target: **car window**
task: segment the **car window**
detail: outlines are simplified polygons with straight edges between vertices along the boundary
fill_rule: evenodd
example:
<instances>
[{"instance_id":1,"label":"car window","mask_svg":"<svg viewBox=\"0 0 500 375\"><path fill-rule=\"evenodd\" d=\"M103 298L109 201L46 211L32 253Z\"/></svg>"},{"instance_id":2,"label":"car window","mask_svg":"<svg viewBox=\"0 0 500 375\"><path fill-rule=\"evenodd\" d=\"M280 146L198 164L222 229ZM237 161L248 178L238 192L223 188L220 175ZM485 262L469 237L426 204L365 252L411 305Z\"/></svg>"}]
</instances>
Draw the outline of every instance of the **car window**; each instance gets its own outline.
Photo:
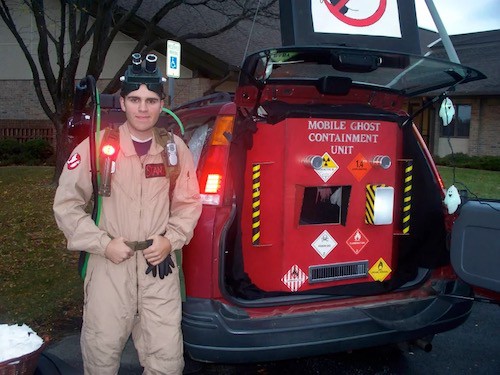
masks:
<instances>
[{"instance_id":1,"label":"car window","mask_svg":"<svg viewBox=\"0 0 500 375\"><path fill-rule=\"evenodd\" d=\"M204 145L207 139L208 131L208 124L204 124L194 130L188 142L188 146L193 154L193 158L196 169L197 168L201 153Z\"/></svg>"},{"instance_id":2,"label":"car window","mask_svg":"<svg viewBox=\"0 0 500 375\"><path fill-rule=\"evenodd\" d=\"M285 47L258 52L248 57L242 70L245 74L241 75L242 84L251 77L250 81L257 85L268 84L296 84L300 82L313 82L323 77L342 77L351 79L353 84L376 89L394 91L406 96L413 96L430 91L451 86L458 83L463 83L486 78L482 73L469 67L447 61L421 56L380 51L357 49L342 47L314 46L316 47Z\"/></svg>"}]
</instances>

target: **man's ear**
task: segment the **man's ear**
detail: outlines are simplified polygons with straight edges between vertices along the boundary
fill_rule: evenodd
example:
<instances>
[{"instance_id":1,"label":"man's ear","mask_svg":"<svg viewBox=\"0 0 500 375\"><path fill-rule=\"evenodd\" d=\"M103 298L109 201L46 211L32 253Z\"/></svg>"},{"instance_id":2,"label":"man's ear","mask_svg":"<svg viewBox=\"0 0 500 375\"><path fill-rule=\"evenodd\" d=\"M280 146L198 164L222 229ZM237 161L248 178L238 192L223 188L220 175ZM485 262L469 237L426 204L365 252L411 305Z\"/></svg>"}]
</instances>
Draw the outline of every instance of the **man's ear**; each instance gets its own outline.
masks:
<instances>
[{"instance_id":1,"label":"man's ear","mask_svg":"<svg viewBox=\"0 0 500 375\"><path fill-rule=\"evenodd\" d=\"M124 97L121 96L119 97L120 101L120 105L123 112L126 112L125 101Z\"/></svg>"},{"instance_id":2,"label":"man's ear","mask_svg":"<svg viewBox=\"0 0 500 375\"><path fill-rule=\"evenodd\" d=\"M162 113L163 109L165 106L165 102L166 101L162 100L160 102L160 114Z\"/></svg>"}]
</instances>

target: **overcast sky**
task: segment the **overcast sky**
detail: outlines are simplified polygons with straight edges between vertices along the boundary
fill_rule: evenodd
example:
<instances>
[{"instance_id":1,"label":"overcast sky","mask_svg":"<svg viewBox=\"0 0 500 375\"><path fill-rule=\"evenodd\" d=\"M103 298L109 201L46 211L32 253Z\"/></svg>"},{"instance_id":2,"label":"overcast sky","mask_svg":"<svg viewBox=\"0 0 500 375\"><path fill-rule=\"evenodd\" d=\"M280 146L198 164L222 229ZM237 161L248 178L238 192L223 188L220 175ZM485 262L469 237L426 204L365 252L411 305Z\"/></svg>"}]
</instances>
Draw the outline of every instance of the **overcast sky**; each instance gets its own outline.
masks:
<instances>
[{"instance_id":1,"label":"overcast sky","mask_svg":"<svg viewBox=\"0 0 500 375\"><path fill-rule=\"evenodd\" d=\"M432 0L449 35L483 31L496 29L500 29L500 0ZM420 27L436 31L437 30L427 7L425 0L415 0L418 23Z\"/></svg>"}]
</instances>

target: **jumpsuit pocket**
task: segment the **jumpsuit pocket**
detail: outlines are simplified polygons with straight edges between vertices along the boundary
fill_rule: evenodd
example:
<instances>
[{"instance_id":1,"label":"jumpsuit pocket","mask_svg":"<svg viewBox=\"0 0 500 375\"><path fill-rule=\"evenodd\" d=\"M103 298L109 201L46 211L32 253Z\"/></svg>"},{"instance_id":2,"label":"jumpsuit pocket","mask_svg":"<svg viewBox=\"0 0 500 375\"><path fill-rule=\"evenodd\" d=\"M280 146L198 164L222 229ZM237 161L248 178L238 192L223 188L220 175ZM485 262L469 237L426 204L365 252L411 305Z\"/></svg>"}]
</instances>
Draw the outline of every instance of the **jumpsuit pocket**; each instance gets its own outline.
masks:
<instances>
[{"instance_id":1,"label":"jumpsuit pocket","mask_svg":"<svg viewBox=\"0 0 500 375\"><path fill-rule=\"evenodd\" d=\"M159 196L163 194L168 195L170 185L170 181L165 177L162 177L163 181L162 183L158 183L153 184L151 185L155 185L150 187L150 201L157 201Z\"/></svg>"}]
</instances>

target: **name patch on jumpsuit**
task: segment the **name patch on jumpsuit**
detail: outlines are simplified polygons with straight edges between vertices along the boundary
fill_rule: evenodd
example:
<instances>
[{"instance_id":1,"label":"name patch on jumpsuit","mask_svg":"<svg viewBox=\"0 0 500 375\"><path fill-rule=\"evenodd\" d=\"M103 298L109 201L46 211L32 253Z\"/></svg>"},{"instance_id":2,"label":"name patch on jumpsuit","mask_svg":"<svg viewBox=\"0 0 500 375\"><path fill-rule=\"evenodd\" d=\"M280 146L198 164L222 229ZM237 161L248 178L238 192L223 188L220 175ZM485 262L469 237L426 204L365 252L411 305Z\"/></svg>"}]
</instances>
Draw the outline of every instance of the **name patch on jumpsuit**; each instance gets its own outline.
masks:
<instances>
[{"instance_id":1,"label":"name patch on jumpsuit","mask_svg":"<svg viewBox=\"0 0 500 375\"><path fill-rule=\"evenodd\" d=\"M146 178L165 177L166 175L165 167L163 163L159 163L157 164L147 164L145 167L145 176Z\"/></svg>"}]
</instances>

